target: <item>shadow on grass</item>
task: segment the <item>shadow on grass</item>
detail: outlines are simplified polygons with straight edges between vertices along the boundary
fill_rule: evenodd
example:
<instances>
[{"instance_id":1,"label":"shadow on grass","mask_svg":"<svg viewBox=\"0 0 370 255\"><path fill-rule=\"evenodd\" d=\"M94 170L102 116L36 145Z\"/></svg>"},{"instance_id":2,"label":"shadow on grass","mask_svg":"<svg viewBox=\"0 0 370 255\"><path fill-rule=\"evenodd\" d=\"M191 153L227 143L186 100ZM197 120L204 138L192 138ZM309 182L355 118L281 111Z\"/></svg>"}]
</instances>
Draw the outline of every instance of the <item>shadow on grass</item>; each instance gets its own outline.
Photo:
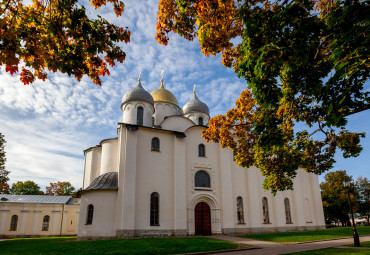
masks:
<instances>
[{"instance_id":1,"label":"shadow on grass","mask_svg":"<svg viewBox=\"0 0 370 255\"><path fill-rule=\"evenodd\" d=\"M277 242L302 242L322 240L339 238L348 237L352 237L353 233L352 227L339 227L323 230L317 231L295 232L286 232L266 234L243 235L239 237L245 238L249 238L268 241ZM368 226L357 227L359 235L370 235L370 227Z\"/></svg>"}]
</instances>

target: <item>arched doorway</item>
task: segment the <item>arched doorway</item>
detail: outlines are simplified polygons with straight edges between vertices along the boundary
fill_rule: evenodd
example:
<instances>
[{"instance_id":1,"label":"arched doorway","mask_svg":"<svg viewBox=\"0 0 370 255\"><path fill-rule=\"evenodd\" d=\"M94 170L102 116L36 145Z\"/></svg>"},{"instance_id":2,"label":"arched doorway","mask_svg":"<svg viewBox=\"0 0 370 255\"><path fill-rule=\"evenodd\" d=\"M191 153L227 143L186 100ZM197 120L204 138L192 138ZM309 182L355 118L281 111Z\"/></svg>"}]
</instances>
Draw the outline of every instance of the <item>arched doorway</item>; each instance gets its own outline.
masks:
<instances>
[{"instance_id":1,"label":"arched doorway","mask_svg":"<svg viewBox=\"0 0 370 255\"><path fill-rule=\"evenodd\" d=\"M204 202L199 202L195 207L194 211L195 217L195 235L211 235L211 213L210 208L208 204Z\"/></svg>"}]
</instances>

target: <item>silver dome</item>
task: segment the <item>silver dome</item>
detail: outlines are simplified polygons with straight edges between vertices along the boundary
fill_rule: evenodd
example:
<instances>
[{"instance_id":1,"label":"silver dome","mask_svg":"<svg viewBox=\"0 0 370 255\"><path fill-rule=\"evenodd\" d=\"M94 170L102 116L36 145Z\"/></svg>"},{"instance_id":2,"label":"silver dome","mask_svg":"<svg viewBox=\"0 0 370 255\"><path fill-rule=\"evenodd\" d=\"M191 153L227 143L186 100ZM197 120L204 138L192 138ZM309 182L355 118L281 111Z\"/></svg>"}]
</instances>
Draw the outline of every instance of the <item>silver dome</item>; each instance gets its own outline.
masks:
<instances>
[{"instance_id":1,"label":"silver dome","mask_svg":"<svg viewBox=\"0 0 370 255\"><path fill-rule=\"evenodd\" d=\"M183 114L187 114L193 112L200 112L205 113L209 115L209 109L207 105L199 100L196 95L195 93L194 93L192 98L182 107Z\"/></svg>"},{"instance_id":2,"label":"silver dome","mask_svg":"<svg viewBox=\"0 0 370 255\"><path fill-rule=\"evenodd\" d=\"M148 92L142 87L140 79L138 83L133 89L132 89L125 93L125 94L122 99L122 103L121 106L125 103L129 102L130 101L144 101L149 103L153 105L154 107L154 102L153 98L149 92Z\"/></svg>"}]
</instances>

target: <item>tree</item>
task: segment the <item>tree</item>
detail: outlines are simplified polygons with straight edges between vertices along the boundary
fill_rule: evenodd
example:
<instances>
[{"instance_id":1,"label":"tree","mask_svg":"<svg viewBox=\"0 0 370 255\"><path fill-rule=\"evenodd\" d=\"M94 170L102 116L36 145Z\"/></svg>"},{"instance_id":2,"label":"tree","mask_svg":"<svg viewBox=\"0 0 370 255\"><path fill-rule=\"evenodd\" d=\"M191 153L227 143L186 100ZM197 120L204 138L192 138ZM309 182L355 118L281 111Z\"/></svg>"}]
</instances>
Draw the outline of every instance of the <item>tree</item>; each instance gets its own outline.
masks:
<instances>
[{"instance_id":1,"label":"tree","mask_svg":"<svg viewBox=\"0 0 370 255\"><path fill-rule=\"evenodd\" d=\"M366 217L369 224L370 212L370 183L367 177L359 177L356 181L356 187L358 191L359 195L359 212L361 215Z\"/></svg>"},{"instance_id":2,"label":"tree","mask_svg":"<svg viewBox=\"0 0 370 255\"><path fill-rule=\"evenodd\" d=\"M5 141L4 136L1 132L0 134L0 185L1 183L5 183L10 180L9 179L8 175L10 172L5 169L6 158L5 147L6 139Z\"/></svg>"},{"instance_id":3,"label":"tree","mask_svg":"<svg viewBox=\"0 0 370 255\"><path fill-rule=\"evenodd\" d=\"M9 187L8 183L0 183L0 194L9 194Z\"/></svg>"},{"instance_id":4,"label":"tree","mask_svg":"<svg viewBox=\"0 0 370 255\"><path fill-rule=\"evenodd\" d=\"M339 170L337 171L327 173L324 177L325 181L320 184L322 199L324 208L324 212L325 218L328 223L335 222L347 223L349 220L348 214L350 213L349 211L348 196L347 191L342 182L347 179L351 180L350 193L350 197L355 213L358 209L358 193L353 181L352 182L352 177L348 176L345 170Z\"/></svg>"},{"instance_id":5,"label":"tree","mask_svg":"<svg viewBox=\"0 0 370 255\"><path fill-rule=\"evenodd\" d=\"M72 193L72 197L75 198L81 198L81 194L82 188L79 188L79 189Z\"/></svg>"},{"instance_id":6,"label":"tree","mask_svg":"<svg viewBox=\"0 0 370 255\"><path fill-rule=\"evenodd\" d=\"M26 182L19 181L13 184L10 190L10 194L19 195L38 195L40 190L40 188L35 182L28 180L30 181L24 181Z\"/></svg>"},{"instance_id":7,"label":"tree","mask_svg":"<svg viewBox=\"0 0 370 255\"><path fill-rule=\"evenodd\" d=\"M314 174L320 174L331 169L335 161L334 154L337 149L343 150L343 157L357 157L361 151L360 139L364 137L364 133L354 133L346 130L347 116L370 108L370 95L363 87L370 74L370 53L369 20L370 6L367 1L287 0L282 1L264 0L249 1L233 0L160 0L159 7L156 39L165 46L169 41L168 33L174 32L189 40L198 39L203 53L208 56L221 53L223 65L233 68L240 78L246 79L249 90L244 91L238 100L236 108L211 120L208 130L202 134L207 141L220 142L223 147L228 147L237 152L237 164L247 167L253 164L259 167L265 177L264 188L274 192L293 188L293 179L299 166ZM297 122L303 122L309 128L315 128L311 133L307 130L297 131L293 129Z\"/></svg>"},{"instance_id":8,"label":"tree","mask_svg":"<svg viewBox=\"0 0 370 255\"><path fill-rule=\"evenodd\" d=\"M45 195L58 196L70 196L74 193L75 189L69 182L63 182L57 181L59 182L51 183L50 182L50 186L47 186Z\"/></svg>"},{"instance_id":9,"label":"tree","mask_svg":"<svg viewBox=\"0 0 370 255\"><path fill-rule=\"evenodd\" d=\"M4 0L0 6L0 64L5 66L6 71L12 74L21 69L20 79L25 84L33 83L36 78L44 80L48 77L46 71L58 71L75 76L78 81L86 74L97 84L101 85L100 77L110 73L106 64L113 66L116 61L122 62L125 58L125 53L115 44L123 41L128 43L130 39L130 31L125 28L119 27L98 16L98 19L92 19L87 16L84 6L77 4L77 0L61 1L49 0L33 0L31 5L24 5L23 0ZM117 16L121 15L124 9L123 2L116 0L107 0L114 5L114 10ZM106 1L98 0L90 0L91 4L96 8L106 5Z\"/></svg>"}]
</instances>

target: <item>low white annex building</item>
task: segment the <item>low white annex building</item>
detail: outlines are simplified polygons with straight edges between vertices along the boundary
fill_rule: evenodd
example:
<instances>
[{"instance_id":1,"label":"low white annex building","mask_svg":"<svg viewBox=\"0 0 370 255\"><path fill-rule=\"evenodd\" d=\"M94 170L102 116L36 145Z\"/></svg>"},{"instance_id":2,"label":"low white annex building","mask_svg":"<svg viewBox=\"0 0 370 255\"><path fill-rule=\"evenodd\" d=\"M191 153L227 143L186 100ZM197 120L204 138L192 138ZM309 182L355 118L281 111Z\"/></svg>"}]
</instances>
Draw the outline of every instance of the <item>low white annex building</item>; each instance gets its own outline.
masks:
<instances>
[{"instance_id":1,"label":"low white annex building","mask_svg":"<svg viewBox=\"0 0 370 255\"><path fill-rule=\"evenodd\" d=\"M35 195L14 195L0 194L0 238L31 237L60 236L71 236L77 234L77 224L79 212L79 205L80 199L69 196L57 196Z\"/></svg>"},{"instance_id":2,"label":"low white annex building","mask_svg":"<svg viewBox=\"0 0 370 255\"><path fill-rule=\"evenodd\" d=\"M79 239L90 239L161 235L200 235L312 230L325 228L323 211L318 179L316 175L299 170L294 185L294 191L279 192L275 197L269 192L265 192L262 186L263 178L257 168L253 167L246 169L237 165L233 159L233 152L215 143L206 143L200 132L206 128L210 118L208 106L197 98L195 91L192 99L181 108L175 96L163 86L163 79L159 89L149 93L143 88L140 79L138 84L123 96L121 107L123 118L117 129L118 137L101 141L100 145L85 150L85 167L79 219L78 234Z\"/></svg>"}]
</instances>

